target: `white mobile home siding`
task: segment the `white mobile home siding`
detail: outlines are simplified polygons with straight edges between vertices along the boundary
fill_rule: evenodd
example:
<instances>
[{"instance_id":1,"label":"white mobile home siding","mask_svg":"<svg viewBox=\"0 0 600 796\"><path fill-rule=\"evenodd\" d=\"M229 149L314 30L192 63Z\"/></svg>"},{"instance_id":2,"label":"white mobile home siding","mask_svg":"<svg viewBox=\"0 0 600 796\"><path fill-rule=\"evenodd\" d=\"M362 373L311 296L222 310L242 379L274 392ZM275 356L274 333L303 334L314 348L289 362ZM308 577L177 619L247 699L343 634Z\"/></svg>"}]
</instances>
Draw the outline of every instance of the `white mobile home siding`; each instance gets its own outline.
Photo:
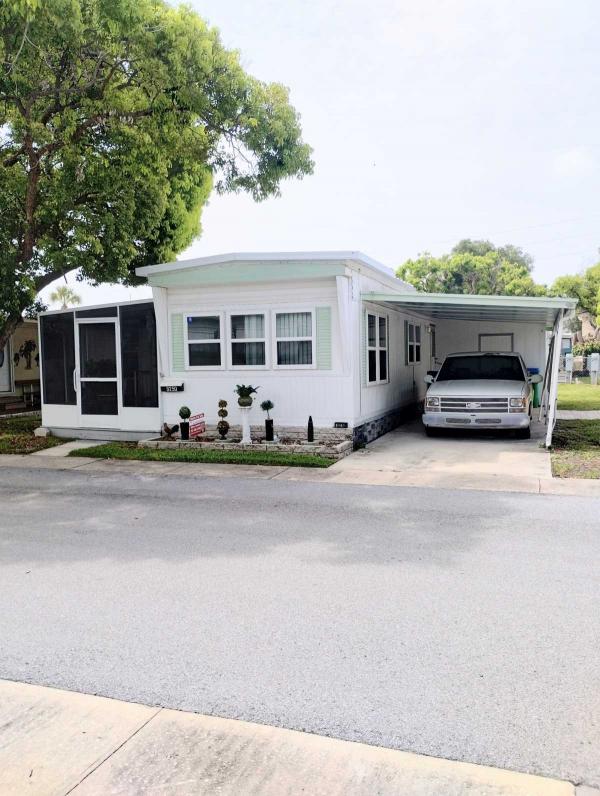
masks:
<instances>
[{"instance_id":1,"label":"white mobile home siding","mask_svg":"<svg viewBox=\"0 0 600 796\"><path fill-rule=\"evenodd\" d=\"M353 423L352 367L344 369L336 280L330 278L274 283L254 283L249 285L192 287L184 289L172 288L167 289L168 345L169 372L164 375L170 379L184 381L184 392L162 394L164 418L168 423L178 422L178 410L181 405L188 405L193 412L205 412L207 424L215 424L218 420L217 411L220 398L228 401L228 422L233 425L241 422L234 389L236 384L244 383L260 387L253 406L250 423L261 424L265 416L258 405L265 399L271 399L276 407L271 413L276 425L306 426L310 414L316 427L331 427L337 421ZM329 309L331 337L329 363L326 350L318 351L321 340L315 337L313 345L313 360L324 368L273 368L275 348L272 318L276 312ZM173 357L172 335L181 333L173 328L189 315L204 313L225 314L224 369L188 369ZM229 331L230 314L265 313L267 361L267 367L241 368L231 366Z\"/></svg>"},{"instance_id":2,"label":"white mobile home siding","mask_svg":"<svg viewBox=\"0 0 600 796\"><path fill-rule=\"evenodd\" d=\"M452 320L442 320L437 322L437 356L440 361L449 354L458 352L479 351L479 334L514 334L513 343L514 351L521 354L527 367L538 368L543 374L546 363L546 324L540 324L517 322L495 322Z\"/></svg>"},{"instance_id":3,"label":"white mobile home siding","mask_svg":"<svg viewBox=\"0 0 600 796\"><path fill-rule=\"evenodd\" d=\"M430 366L430 340L427 331L428 322L417 315L358 300L355 307L354 321L356 333L353 360L356 366L355 379L355 393L358 398L355 408L354 427L390 412L413 405L424 397L425 391L424 377ZM367 333L366 324L366 316L369 312L388 317L388 381L384 383L369 384L367 379L366 344ZM421 363L407 365L405 361L405 319L421 325L422 345ZM389 279L381 280L369 275L361 274L356 276L357 294L374 291L390 291ZM398 280L398 289L413 290L411 286Z\"/></svg>"}]
</instances>

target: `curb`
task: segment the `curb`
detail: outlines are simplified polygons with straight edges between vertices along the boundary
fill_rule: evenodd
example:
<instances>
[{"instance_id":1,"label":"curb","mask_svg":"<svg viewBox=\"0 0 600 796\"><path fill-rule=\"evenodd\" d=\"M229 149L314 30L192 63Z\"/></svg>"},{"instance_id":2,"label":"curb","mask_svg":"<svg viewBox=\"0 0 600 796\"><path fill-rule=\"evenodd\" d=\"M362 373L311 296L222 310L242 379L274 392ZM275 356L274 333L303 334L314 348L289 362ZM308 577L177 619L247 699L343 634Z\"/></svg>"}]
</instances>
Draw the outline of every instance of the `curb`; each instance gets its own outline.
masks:
<instances>
[{"instance_id":1,"label":"curb","mask_svg":"<svg viewBox=\"0 0 600 796\"><path fill-rule=\"evenodd\" d=\"M0 681L0 700L5 720L0 731L0 790L4 796L19 796L23 793L98 796L110 793L176 793L180 796L238 796L245 793L263 796L334 796L396 796L401 793L413 796L456 796L467 792L472 796L590 796L585 790L576 791L571 782L470 763L453 761L231 719L224 719L9 681Z\"/></svg>"},{"instance_id":2,"label":"curb","mask_svg":"<svg viewBox=\"0 0 600 796\"><path fill-rule=\"evenodd\" d=\"M405 471L356 469L341 471L335 470L335 465L328 469L244 464L145 461L44 455L0 454L0 468L31 469L74 470L97 474L128 473L142 476L167 477L172 475L194 477L237 477L336 484L350 486L398 486L418 488L509 492L509 493L596 497L600 499L600 480L564 478L512 477L489 474L476 476L468 475L450 475L433 471L426 473L410 473Z\"/></svg>"}]
</instances>

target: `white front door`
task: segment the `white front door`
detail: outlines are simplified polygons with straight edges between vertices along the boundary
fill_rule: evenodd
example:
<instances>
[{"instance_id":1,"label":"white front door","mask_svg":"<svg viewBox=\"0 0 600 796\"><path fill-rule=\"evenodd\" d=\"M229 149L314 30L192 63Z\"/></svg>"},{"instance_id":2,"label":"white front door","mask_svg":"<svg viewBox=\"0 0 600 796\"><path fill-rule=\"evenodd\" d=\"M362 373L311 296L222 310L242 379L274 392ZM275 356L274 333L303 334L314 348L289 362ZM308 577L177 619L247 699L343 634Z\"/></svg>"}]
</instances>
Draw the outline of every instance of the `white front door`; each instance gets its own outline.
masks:
<instances>
[{"instance_id":1,"label":"white front door","mask_svg":"<svg viewBox=\"0 0 600 796\"><path fill-rule=\"evenodd\" d=\"M77 402L81 427L98 428L119 428L122 402L121 394L120 349L116 319L76 320L76 366L75 379L77 391Z\"/></svg>"},{"instance_id":2,"label":"white front door","mask_svg":"<svg viewBox=\"0 0 600 796\"><path fill-rule=\"evenodd\" d=\"M10 350L9 344L7 343L3 351L0 351L0 392L10 392L12 387L11 382L11 373Z\"/></svg>"}]
</instances>

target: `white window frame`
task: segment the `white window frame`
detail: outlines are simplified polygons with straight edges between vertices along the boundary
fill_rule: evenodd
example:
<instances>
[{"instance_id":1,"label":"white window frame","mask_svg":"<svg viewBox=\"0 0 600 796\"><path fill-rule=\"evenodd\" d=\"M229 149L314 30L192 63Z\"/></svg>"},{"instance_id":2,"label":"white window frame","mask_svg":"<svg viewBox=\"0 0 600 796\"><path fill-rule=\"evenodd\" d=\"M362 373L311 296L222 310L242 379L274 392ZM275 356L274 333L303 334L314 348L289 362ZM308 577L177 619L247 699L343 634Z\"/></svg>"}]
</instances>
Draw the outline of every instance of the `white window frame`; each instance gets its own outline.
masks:
<instances>
[{"instance_id":1,"label":"white window frame","mask_svg":"<svg viewBox=\"0 0 600 796\"><path fill-rule=\"evenodd\" d=\"M219 311L203 311L192 310L183 312L184 329L185 366L188 371L215 371L227 369L226 356L227 346L224 345L225 341L224 334L224 313ZM195 339L190 341L188 338L188 317L198 318L209 317L219 317L219 331L220 335L219 340L210 339L202 340ZM221 361L221 365L190 365L189 358L189 345L199 343L219 343L220 347Z\"/></svg>"},{"instance_id":2,"label":"white window frame","mask_svg":"<svg viewBox=\"0 0 600 796\"><path fill-rule=\"evenodd\" d=\"M367 309L366 314L365 332L366 338L366 380L367 386L374 386L389 383L390 379L389 370L389 315L368 310ZM376 380L369 380L369 351L376 351ZM386 335L385 347L380 346L379 333L379 318L385 319ZM369 344L369 316L375 317L375 345ZM380 352L385 350L386 356L386 379L380 379Z\"/></svg>"},{"instance_id":3,"label":"white window frame","mask_svg":"<svg viewBox=\"0 0 600 796\"><path fill-rule=\"evenodd\" d=\"M242 308L228 311L226 315L226 327L228 355L229 357L229 369L234 371L241 370L245 371L254 370L265 370L270 369L268 332L270 323L269 316L269 311L264 309L254 309ZM262 315L264 319L264 338L232 338L231 321L232 316L242 316L245 315ZM233 343L251 343L253 342L260 342L264 343L265 353L265 365L233 365Z\"/></svg>"},{"instance_id":4,"label":"white window frame","mask_svg":"<svg viewBox=\"0 0 600 796\"><path fill-rule=\"evenodd\" d=\"M407 320L406 327L406 338L405 342L406 358L406 362L408 366L422 364L423 334L421 324L415 321ZM410 359L410 346L414 346L414 358L412 362ZM415 330L419 327L419 342L416 341L416 335ZM410 343L410 330L412 326L413 332L413 341Z\"/></svg>"},{"instance_id":5,"label":"white window frame","mask_svg":"<svg viewBox=\"0 0 600 796\"><path fill-rule=\"evenodd\" d=\"M272 368L280 370L312 370L316 369L316 332L315 325L316 321L314 308L302 307L281 307L272 310L271 331L272 329ZM311 317L311 337L277 337L276 324L277 315L282 314L294 314L297 313L308 313ZM312 364L298 365L294 364L288 365L282 365L278 363L277 348L277 342L300 342L310 340L311 344Z\"/></svg>"}]
</instances>

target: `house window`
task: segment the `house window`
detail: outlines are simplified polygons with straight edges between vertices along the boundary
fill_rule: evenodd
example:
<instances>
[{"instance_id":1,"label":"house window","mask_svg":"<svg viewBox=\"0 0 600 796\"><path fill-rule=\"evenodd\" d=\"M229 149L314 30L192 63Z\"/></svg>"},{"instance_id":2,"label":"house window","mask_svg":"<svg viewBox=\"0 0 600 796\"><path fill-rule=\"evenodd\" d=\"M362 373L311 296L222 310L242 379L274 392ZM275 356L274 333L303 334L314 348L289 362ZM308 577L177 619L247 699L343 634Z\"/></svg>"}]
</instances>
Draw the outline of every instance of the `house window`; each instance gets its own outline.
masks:
<instances>
[{"instance_id":1,"label":"house window","mask_svg":"<svg viewBox=\"0 0 600 796\"><path fill-rule=\"evenodd\" d=\"M386 382L388 379L388 320L386 316L367 313L367 357L368 383Z\"/></svg>"},{"instance_id":2,"label":"house window","mask_svg":"<svg viewBox=\"0 0 600 796\"><path fill-rule=\"evenodd\" d=\"M188 364L189 368L214 367L219 367L223 366L222 349L221 319L219 315L187 316L186 321Z\"/></svg>"},{"instance_id":3,"label":"house window","mask_svg":"<svg viewBox=\"0 0 600 796\"><path fill-rule=\"evenodd\" d=\"M406 321L406 364L417 364L421 362L421 325Z\"/></svg>"},{"instance_id":4,"label":"house window","mask_svg":"<svg viewBox=\"0 0 600 796\"><path fill-rule=\"evenodd\" d=\"M276 361L278 367L313 367L313 323L312 312L300 312L276 313L275 322L276 348Z\"/></svg>"},{"instance_id":5,"label":"house window","mask_svg":"<svg viewBox=\"0 0 600 796\"><path fill-rule=\"evenodd\" d=\"M230 319L231 339L231 362L233 367L250 367L265 366L266 362L265 355L265 316L261 314L249 314L245 315L232 315Z\"/></svg>"}]
</instances>

